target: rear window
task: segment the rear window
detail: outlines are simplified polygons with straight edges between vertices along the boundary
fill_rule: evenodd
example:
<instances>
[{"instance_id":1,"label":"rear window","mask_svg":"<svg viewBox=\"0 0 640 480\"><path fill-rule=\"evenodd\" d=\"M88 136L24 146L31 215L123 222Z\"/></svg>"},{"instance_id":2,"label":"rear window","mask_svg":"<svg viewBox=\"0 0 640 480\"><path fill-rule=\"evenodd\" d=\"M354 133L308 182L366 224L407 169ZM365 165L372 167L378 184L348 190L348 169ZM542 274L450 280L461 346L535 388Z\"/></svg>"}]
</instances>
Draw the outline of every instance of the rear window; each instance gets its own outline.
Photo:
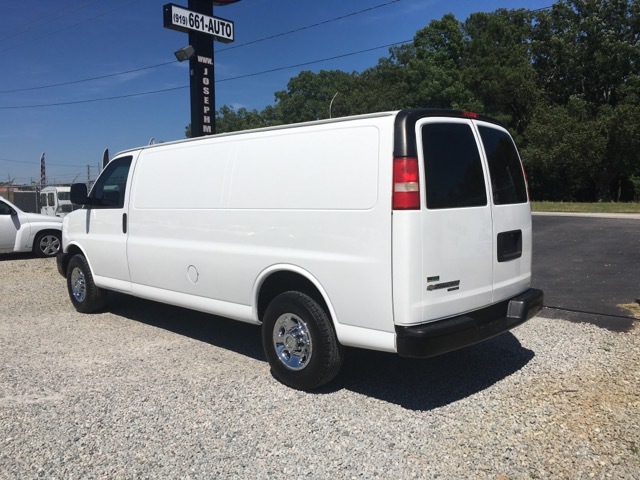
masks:
<instances>
[{"instance_id":1,"label":"rear window","mask_svg":"<svg viewBox=\"0 0 640 480\"><path fill-rule=\"evenodd\" d=\"M482 166L477 144L470 126L462 123L425 124L422 128L422 145L424 156L425 184L428 209L441 209L485 206L487 202L485 184Z\"/></svg>"},{"instance_id":2,"label":"rear window","mask_svg":"<svg viewBox=\"0 0 640 480\"><path fill-rule=\"evenodd\" d=\"M493 201L495 205L526 203L527 199L526 186L522 168L513 140L506 132L488 127L480 126L479 131L484 147L487 156L493 194Z\"/></svg>"}]
</instances>

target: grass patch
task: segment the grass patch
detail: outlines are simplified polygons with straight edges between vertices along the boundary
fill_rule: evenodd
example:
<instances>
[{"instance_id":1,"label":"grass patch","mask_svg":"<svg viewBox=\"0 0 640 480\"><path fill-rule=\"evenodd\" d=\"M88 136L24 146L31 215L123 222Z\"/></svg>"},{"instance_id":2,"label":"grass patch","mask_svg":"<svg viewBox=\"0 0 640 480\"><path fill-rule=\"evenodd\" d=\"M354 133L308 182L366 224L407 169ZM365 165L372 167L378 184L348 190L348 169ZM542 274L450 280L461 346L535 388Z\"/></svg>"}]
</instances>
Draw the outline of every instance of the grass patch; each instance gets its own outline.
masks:
<instances>
[{"instance_id":1,"label":"grass patch","mask_svg":"<svg viewBox=\"0 0 640 480\"><path fill-rule=\"evenodd\" d=\"M640 213L640 202L605 202L589 203L567 202L552 202L544 201L540 202L532 201L531 203L532 211L537 212L557 212L580 213L625 213L636 214Z\"/></svg>"},{"instance_id":2,"label":"grass patch","mask_svg":"<svg viewBox=\"0 0 640 480\"><path fill-rule=\"evenodd\" d=\"M640 304L636 303L632 303L628 304L622 304L617 306L630 312L632 316L633 316L637 319L640 319Z\"/></svg>"}]
</instances>

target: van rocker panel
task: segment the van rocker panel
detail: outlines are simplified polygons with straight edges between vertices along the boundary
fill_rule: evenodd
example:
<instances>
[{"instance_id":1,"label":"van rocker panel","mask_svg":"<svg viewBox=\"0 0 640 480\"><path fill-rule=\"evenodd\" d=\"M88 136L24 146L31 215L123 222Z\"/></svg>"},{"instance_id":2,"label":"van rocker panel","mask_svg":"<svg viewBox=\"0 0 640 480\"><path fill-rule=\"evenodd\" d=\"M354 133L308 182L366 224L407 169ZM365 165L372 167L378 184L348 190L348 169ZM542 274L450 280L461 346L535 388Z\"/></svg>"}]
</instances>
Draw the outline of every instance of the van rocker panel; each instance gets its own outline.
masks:
<instances>
[{"instance_id":1,"label":"van rocker panel","mask_svg":"<svg viewBox=\"0 0 640 480\"><path fill-rule=\"evenodd\" d=\"M401 357L426 358L442 354L480 342L505 332L523 323L533 317L541 310L543 303L543 291L536 289L530 289L515 297L485 308L439 321L408 327L396 326L396 338L397 352Z\"/></svg>"}]
</instances>

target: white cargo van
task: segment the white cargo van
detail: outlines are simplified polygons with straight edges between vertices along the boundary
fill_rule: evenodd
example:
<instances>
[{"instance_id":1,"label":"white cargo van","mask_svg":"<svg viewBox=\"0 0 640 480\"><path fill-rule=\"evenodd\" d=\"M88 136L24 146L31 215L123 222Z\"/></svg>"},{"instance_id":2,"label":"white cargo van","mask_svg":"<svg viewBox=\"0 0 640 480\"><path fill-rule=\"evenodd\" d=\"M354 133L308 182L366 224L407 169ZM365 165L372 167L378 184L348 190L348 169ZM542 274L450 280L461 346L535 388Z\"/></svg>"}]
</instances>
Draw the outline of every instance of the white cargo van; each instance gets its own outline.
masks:
<instances>
[{"instance_id":1,"label":"white cargo van","mask_svg":"<svg viewBox=\"0 0 640 480\"><path fill-rule=\"evenodd\" d=\"M340 370L344 345L391 352L410 357L428 357L469 345L501 333L533 317L542 307L543 293L530 287L532 230L527 188L519 156L508 132L490 119L462 112L434 110L405 110L232 133L139 148L119 153L101 174L88 196L83 184L72 186L72 201L86 206L64 217L63 252L58 258L58 269L67 279L70 298L77 311L91 312L103 307L106 289L262 325L262 342L274 377L293 388L309 390L329 382Z\"/></svg>"}]
</instances>

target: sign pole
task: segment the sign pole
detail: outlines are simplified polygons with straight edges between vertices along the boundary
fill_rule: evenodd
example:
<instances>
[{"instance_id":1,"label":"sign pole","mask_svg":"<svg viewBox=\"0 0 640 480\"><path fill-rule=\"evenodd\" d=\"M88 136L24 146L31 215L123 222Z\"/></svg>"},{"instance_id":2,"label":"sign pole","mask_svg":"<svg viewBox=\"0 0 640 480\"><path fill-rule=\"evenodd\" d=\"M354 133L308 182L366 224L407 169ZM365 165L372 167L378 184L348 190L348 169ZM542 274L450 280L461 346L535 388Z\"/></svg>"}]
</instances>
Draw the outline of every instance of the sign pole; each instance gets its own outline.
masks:
<instances>
[{"instance_id":1,"label":"sign pole","mask_svg":"<svg viewBox=\"0 0 640 480\"><path fill-rule=\"evenodd\" d=\"M188 0L188 9L172 4L163 5L163 23L166 28L188 33L189 46L174 53L179 61L189 59L190 77L191 137L198 137L216 133L215 122L215 114L214 51L213 40L229 43L234 41L234 23L226 19L213 17L213 7L232 4L240 0Z\"/></svg>"},{"instance_id":2,"label":"sign pole","mask_svg":"<svg viewBox=\"0 0 640 480\"><path fill-rule=\"evenodd\" d=\"M191 29L188 34L189 38L189 44L194 47L195 53L189 60L190 74L191 120L191 131L192 137L198 137L215 133L215 98L214 75L214 47L211 38ZM213 5L211 0L188 0L188 6L189 10L208 16L213 16Z\"/></svg>"}]
</instances>

